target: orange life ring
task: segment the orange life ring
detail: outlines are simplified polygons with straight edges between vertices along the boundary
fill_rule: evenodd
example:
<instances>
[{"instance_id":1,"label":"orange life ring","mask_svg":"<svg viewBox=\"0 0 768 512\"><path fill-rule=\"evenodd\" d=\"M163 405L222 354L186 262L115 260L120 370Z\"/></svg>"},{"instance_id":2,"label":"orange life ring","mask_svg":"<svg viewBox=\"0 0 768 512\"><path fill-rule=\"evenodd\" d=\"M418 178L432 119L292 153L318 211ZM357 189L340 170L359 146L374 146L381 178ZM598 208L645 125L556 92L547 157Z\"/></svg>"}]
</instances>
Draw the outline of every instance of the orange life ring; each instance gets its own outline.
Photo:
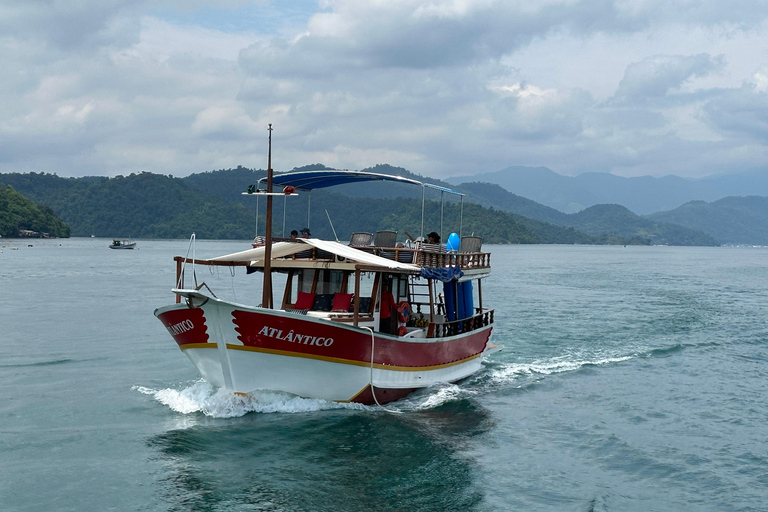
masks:
<instances>
[{"instance_id":1,"label":"orange life ring","mask_svg":"<svg viewBox=\"0 0 768 512\"><path fill-rule=\"evenodd\" d=\"M398 320L402 323L407 323L410 316L410 309L409 305L406 301L402 301L397 305L398 316Z\"/></svg>"},{"instance_id":2,"label":"orange life ring","mask_svg":"<svg viewBox=\"0 0 768 512\"><path fill-rule=\"evenodd\" d=\"M399 328L398 335L399 336L403 337L406 333L407 335L407 329L405 325L403 325Z\"/></svg>"}]
</instances>

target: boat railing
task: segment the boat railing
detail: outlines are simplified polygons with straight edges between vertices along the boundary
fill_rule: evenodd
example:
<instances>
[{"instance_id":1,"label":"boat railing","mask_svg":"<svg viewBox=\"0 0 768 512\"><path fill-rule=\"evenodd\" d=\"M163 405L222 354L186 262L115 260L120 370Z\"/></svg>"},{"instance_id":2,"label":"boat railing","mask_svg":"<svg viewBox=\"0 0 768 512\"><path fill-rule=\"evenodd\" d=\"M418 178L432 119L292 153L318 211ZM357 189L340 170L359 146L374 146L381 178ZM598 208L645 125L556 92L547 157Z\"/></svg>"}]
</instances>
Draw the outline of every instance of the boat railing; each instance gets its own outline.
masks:
<instances>
[{"instance_id":1,"label":"boat railing","mask_svg":"<svg viewBox=\"0 0 768 512\"><path fill-rule=\"evenodd\" d=\"M474 253L438 252L433 252L420 250L417 256L415 263L422 267L445 267L458 265L462 268L490 268L490 258L491 254L482 252Z\"/></svg>"},{"instance_id":2,"label":"boat railing","mask_svg":"<svg viewBox=\"0 0 768 512\"><path fill-rule=\"evenodd\" d=\"M401 247L381 247L373 245L365 246L352 246L356 249L398 262L412 264L422 267L442 267L459 265L463 268L490 268L490 253L484 252L461 252L449 251L437 244L420 244L417 248ZM295 260L299 259L329 261L334 261L334 254L312 247L306 249L283 258ZM262 236L251 245L256 248L265 245ZM291 239L273 238L273 242L293 241Z\"/></svg>"},{"instance_id":3,"label":"boat railing","mask_svg":"<svg viewBox=\"0 0 768 512\"><path fill-rule=\"evenodd\" d=\"M427 338L433 338L446 337L458 335L481 329L494 323L494 309L486 309L471 317L459 320L443 322L431 322L427 329Z\"/></svg>"},{"instance_id":4,"label":"boat railing","mask_svg":"<svg viewBox=\"0 0 768 512\"><path fill-rule=\"evenodd\" d=\"M482 252L469 252L465 253L452 251L448 251L437 244L424 244L415 248L401 247L378 247L372 246L355 248L371 252L385 258L405 263L411 263L421 267L443 267L459 265L463 268L490 268L490 253Z\"/></svg>"}]
</instances>

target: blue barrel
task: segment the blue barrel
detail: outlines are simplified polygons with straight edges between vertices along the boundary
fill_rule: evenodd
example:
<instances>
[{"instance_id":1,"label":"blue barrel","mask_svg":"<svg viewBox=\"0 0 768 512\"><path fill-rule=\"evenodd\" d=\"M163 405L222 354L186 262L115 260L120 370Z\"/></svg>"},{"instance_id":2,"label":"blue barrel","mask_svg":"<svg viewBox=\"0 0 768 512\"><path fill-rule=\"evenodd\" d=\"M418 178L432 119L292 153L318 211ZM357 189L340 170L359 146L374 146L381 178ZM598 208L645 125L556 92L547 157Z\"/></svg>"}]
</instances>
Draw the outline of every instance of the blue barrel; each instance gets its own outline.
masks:
<instances>
[{"instance_id":1,"label":"blue barrel","mask_svg":"<svg viewBox=\"0 0 768 512\"><path fill-rule=\"evenodd\" d=\"M462 303L462 307L461 318L471 318L474 314L473 295L473 291L472 282L468 280L458 284L461 288Z\"/></svg>"},{"instance_id":2,"label":"blue barrel","mask_svg":"<svg viewBox=\"0 0 768 512\"><path fill-rule=\"evenodd\" d=\"M456 320L456 296L454 288L455 284L455 281L443 282L444 293L444 297L446 314L446 318L448 321L452 321Z\"/></svg>"}]
</instances>

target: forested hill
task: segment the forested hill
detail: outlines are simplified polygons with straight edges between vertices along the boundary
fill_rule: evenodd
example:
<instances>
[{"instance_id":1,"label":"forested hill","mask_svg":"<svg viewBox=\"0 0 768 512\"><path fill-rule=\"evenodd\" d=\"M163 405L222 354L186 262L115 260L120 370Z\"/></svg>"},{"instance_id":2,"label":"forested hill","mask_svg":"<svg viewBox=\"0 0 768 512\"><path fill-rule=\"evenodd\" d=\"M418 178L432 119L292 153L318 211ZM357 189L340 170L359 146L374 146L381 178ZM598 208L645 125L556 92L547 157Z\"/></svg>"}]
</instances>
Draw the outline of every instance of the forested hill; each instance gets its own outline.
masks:
<instances>
[{"instance_id":1,"label":"forested hill","mask_svg":"<svg viewBox=\"0 0 768 512\"><path fill-rule=\"evenodd\" d=\"M730 196L710 203L703 201L692 201L670 211L655 213L647 217L655 221L672 222L693 229L698 229L710 235L721 244L768 245L768 197L760 196L744 196L738 197Z\"/></svg>"},{"instance_id":2,"label":"forested hill","mask_svg":"<svg viewBox=\"0 0 768 512\"><path fill-rule=\"evenodd\" d=\"M498 185L487 183L464 183L457 186L411 173L405 169L381 164L363 171L401 176L453 189L465 194L464 205L474 203L483 207L512 213L516 222L531 229L541 243L618 243L717 246L716 240L701 231L639 216L618 205L599 205L576 214L567 214L507 191ZM201 190L219 194L226 199L251 204L255 200L240 193L249 184L253 184L265 175L265 171L239 168L195 174L185 178L186 182ZM346 185L332 188L345 196L342 200L352 204L362 204L363 210L368 200L387 198L401 202L410 198L420 201L422 193L421 187L401 183L378 182ZM306 208L301 201L295 202L289 198L289 203L297 208L289 207L287 225L294 227L307 222L293 215L298 208L306 219ZM427 188L426 197L435 201L444 200L448 208L460 202L457 196ZM319 170L327 168L320 163L293 170ZM312 193L313 205L316 198L326 197L327 192L319 190ZM327 226L328 221L321 210L321 226ZM439 225L439 216L433 216L432 226ZM576 232L589 235L581 239L575 236ZM367 201L360 203L357 198ZM313 219L311 226L317 225ZM333 223L338 219L332 216ZM571 228L570 232L561 229Z\"/></svg>"},{"instance_id":3,"label":"forested hill","mask_svg":"<svg viewBox=\"0 0 768 512\"><path fill-rule=\"evenodd\" d=\"M143 173L111 178L60 178L54 175L30 173L0 175L0 183L10 183L21 193L32 200L45 204L71 225L73 236L127 237L146 238L186 238L194 231L200 238L218 239L247 238L253 237L253 212L238 203L229 202L214 195L201 192L191 187L181 179L148 173Z\"/></svg>"},{"instance_id":4,"label":"forested hill","mask_svg":"<svg viewBox=\"0 0 768 512\"><path fill-rule=\"evenodd\" d=\"M355 231L375 231L381 229L397 229L401 235L406 231L415 236L420 232L422 188L414 185L394 182L366 182L313 191L310 225L314 236L334 237L328 219L329 215L338 236L342 239ZM483 191L452 187L465 194L462 233L475 233L484 237L487 243L581 243L590 244L606 242L606 237L588 236L569 226L556 226L544 219L532 219L485 201ZM190 175L184 181L195 187L247 205L253 205L256 198L242 195L248 184L254 184L266 175L266 171L249 169L240 166L233 168ZM440 199L444 200L443 216L444 232L458 231L462 215L459 196L443 194L433 189L427 189L427 204L425 214L425 231L440 230ZM289 197L286 201L286 234L307 224L307 212L306 199ZM362 171L405 177L445 187L446 183L412 173L403 168L380 164ZM278 198L275 203L276 226L282 235L282 218L283 200ZM311 164L292 171L328 170L323 164ZM626 243L625 238L613 237L611 243Z\"/></svg>"},{"instance_id":5,"label":"forested hill","mask_svg":"<svg viewBox=\"0 0 768 512\"><path fill-rule=\"evenodd\" d=\"M0 236L7 238L17 237L23 231L32 232L25 236L50 237L70 237L70 227L61 220L49 207L40 205L35 203L16 191L10 185L0 186Z\"/></svg>"},{"instance_id":6,"label":"forested hill","mask_svg":"<svg viewBox=\"0 0 768 512\"><path fill-rule=\"evenodd\" d=\"M586 234L600 238L601 243L617 243L620 239L633 243L710 246L717 245L717 240L699 228L688 224L684 226L675 224L665 218L648 218L637 215L623 206L612 204L595 205L577 213L567 214L536 202L508 192L498 185L486 183L465 183L455 188L478 198L481 204L498 208L524 216L560 226L571 227Z\"/></svg>"},{"instance_id":7,"label":"forested hill","mask_svg":"<svg viewBox=\"0 0 768 512\"><path fill-rule=\"evenodd\" d=\"M587 233L598 234L610 234L627 239L649 240L656 244L703 246L715 246L719 243L711 236L701 231L675 224L646 218L635 214L623 206L612 204L602 204L593 206L574 214L568 215L570 225Z\"/></svg>"},{"instance_id":8,"label":"forested hill","mask_svg":"<svg viewBox=\"0 0 768 512\"><path fill-rule=\"evenodd\" d=\"M256 197L241 195L249 184L254 184L259 173L243 168L193 175L184 179L148 173L114 177L61 178L50 174L36 173L0 175L0 184L11 184L20 193L32 200L48 206L72 226L72 236L158 238L186 238L194 231L199 238L216 239L250 239L255 235ZM397 230L402 240L406 231L417 237L421 230L421 199L378 199L350 196L318 189L311 196L312 215L309 224L315 237L334 238L332 226L340 240L345 240L355 231ZM491 209L465 202L462 216L458 203L447 203L442 210L443 233L458 232L461 221L464 234L476 233L487 243L598 243L598 239L583 234L571 228L558 227L495 209ZM307 226L307 193L297 197L275 198L273 231L277 236ZM441 230L441 207L439 201L427 201L425 213L425 231ZM264 233L264 198L260 199L259 233Z\"/></svg>"}]
</instances>

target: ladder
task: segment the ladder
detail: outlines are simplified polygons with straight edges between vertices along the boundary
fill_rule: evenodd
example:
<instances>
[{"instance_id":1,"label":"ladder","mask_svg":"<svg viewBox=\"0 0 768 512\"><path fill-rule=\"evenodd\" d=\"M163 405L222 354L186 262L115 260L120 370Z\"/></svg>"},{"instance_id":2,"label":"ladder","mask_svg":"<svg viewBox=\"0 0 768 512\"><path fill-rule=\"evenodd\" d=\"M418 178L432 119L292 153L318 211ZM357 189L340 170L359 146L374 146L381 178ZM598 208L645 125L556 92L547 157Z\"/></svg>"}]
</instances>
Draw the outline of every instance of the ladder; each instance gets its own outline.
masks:
<instances>
[{"instance_id":1,"label":"ladder","mask_svg":"<svg viewBox=\"0 0 768 512\"><path fill-rule=\"evenodd\" d=\"M409 300L412 313L421 313L428 318L430 313L430 304L429 281L418 276L409 276Z\"/></svg>"}]
</instances>

